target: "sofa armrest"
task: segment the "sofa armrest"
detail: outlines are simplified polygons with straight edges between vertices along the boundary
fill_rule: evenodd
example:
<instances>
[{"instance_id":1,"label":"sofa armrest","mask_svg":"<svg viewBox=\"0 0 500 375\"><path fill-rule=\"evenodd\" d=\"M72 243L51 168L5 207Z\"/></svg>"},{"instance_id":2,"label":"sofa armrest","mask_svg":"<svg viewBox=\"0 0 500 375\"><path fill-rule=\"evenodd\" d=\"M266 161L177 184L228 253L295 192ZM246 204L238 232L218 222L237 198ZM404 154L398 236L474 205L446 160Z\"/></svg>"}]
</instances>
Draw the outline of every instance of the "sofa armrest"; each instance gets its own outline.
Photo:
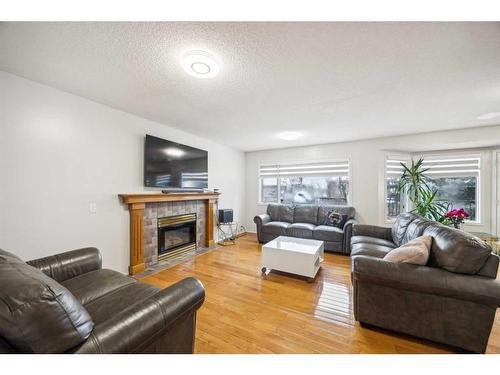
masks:
<instances>
[{"instance_id":1,"label":"sofa armrest","mask_svg":"<svg viewBox=\"0 0 500 375\"><path fill-rule=\"evenodd\" d=\"M351 250L351 245L352 229L354 224L356 224L356 220L354 219L348 219L344 225L343 230L344 233L343 240L344 253L349 254L350 254Z\"/></svg>"},{"instance_id":2,"label":"sofa armrest","mask_svg":"<svg viewBox=\"0 0 500 375\"><path fill-rule=\"evenodd\" d=\"M65 252L58 254L29 261L26 263L40 270L48 276L59 282L96 270L101 269L102 265L102 261L100 253L98 249L93 247L88 247Z\"/></svg>"},{"instance_id":3,"label":"sofa armrest","mask_svg":"<svg viewBox=\"0 0 500 375\"><path fill-rule=\"evenodd\" d=\"M351 263L353 283L364 282L399 289L469 301L495 307L500 306L500 280L474 275L468 275L453 273L439 268L401 263L389 262L379 258L360 255L352 257Z\"/></svg>"},{"instance_id":4,"label":"sofa armrest","mask_svg":"<svg viewBox=\"0 0 500 375\"><path fill-rule=\"evenodd\" d=\"M355 224L354 223L352 232L352 236L365 236L378 238L390 241L392 242L392 232L391 228L371 225Z\"/></svg>"},{"instance_id":5,"label":"sofa armrest","mask_svg":"<svg viewBox=\"0 0 500 375\"><path fill-rule=\"evenodd\" d=\"M159 348L158 352L169 345L186 348L186 343L178 342L187 339L190 352L193 351L195 329L194 324L188 333L182 324L178 336L167 334L186 317L193 316L204 301L205 291L200 281L191 277L185 279L130 307L120 313L97 325L87 340L76 349L75 353L119 353L123 354L140 352L160 340L169 341L165 343L159 343L155 346Z\"/></svg>"},{"instance_id":6,"label":"sofa armrest","mask_svg":"<svg viewBox=\"0 0 500 375\"><path fill-rule=\"evenodd\" d=\"M258 226L269 222L271 221L271 219L270 215L266 214L261 214L254 217L254 223L258 225Z\"/></svg>"},{"instance_id":7,"label":"sofa armrest","mask_svg":"<svg viewBox=\"0 0 500 375\"><path fill-rule=\"evenodd\" d=\"M262 243L264 242L264 236L262 230L262 226L267 223L271 221L271 219L270 215L266 214L262 214L254 217L254 223L256 224L257 236L259 242Z\"/></svg>"}]
</instances>

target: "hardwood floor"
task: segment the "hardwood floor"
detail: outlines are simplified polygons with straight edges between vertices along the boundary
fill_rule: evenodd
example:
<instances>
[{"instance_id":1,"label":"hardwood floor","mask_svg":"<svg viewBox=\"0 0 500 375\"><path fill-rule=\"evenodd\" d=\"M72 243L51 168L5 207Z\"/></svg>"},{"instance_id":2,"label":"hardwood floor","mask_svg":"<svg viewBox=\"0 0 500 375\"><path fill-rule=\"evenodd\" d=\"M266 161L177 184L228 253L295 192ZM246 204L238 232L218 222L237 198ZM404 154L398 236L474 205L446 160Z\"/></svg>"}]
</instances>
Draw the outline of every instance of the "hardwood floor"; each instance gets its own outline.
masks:
<instances>
[{"instance_id":1,"label":"hardwood floor","mask_svg":"<svg viewBox=\"0 0 500 375\"><path fill-rule=\"evenodd\" d=\"M198 312L195 353L451 353L450 348L385 331L363 328L354 320L351 301L350 263L349 257L327 253L322 267L313 283L307 283L303 278L273 272L263 277L260 272L260 246L252 233L238 239L235 246L224 247L201 255L192 260L141 279L143 281L163 288L191 275L201 280L206 289L206 300ZM500 319L498 313L488 347L488 353L500 353Z\"/></svg>"}]
</instances>

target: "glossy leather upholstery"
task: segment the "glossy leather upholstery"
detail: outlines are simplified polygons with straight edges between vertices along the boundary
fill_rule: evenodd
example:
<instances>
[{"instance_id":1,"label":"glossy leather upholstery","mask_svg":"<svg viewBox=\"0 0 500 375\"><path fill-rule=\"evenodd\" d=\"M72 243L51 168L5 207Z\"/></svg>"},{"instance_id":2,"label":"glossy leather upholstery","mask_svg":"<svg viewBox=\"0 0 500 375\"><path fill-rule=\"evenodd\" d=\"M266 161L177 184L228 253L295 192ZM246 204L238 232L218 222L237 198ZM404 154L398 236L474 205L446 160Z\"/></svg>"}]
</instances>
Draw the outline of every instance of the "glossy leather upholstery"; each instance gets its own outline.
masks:
<instances>
[{"instance_id":1,"label":"glossy leather upholstery","mask_svg":"<svg viewBox=\"0 0 500 375\"><path fill-rule=\"evenodd\" d=\"M303 238L313 238L313 230L317 227L313 224L302 222L296 222L298 223L294 223L290 224L286 230L286 234L287 236Z\"/></svg>"},{"instance_id":2,"label":"glossy leather upholstery","mask_svg":"<svg viewBox=\"0 0 500 375\"><path fill-rule=\"evenodd\" d=\"M314 239L325 241L343 242L344 232L342 229L336 227L324 225L319 225L315 227L314 226L312 235Z\"/></svg>"},{"instance_id":3,"label":"glossy leather upholstery","mask_svg":"<svg viewBox=\"0 0 500 375\"><path fill-rule=\"evenodd\" d=\"M298 205L294 207L294 211L293 222L296 223L306 223L314 225L318 225L318 214L319 206L311 205L307 205Z\"/></svg>"},{"instance_id":4,"label":"glossy leather upholstery","mask_svg":"<svg viewBox=\"0 0 500 375\"><path fill-rule=\"evenodd\" d=\"M76 298L63 286L37 269L30 266L21 260L0 249L0 337L19 352L30 353L54 353L63 352L85 341L91 333L94 327L94 323L88 312Z\"/></svg>"},{"instance_id":5,"label":"glossy leather upholstery","mask_svg":"<svg viewBox=\"0 0 500 375\"><path fill-rule=\"evenodd\" d=\"M97 248L91 247L74 250L34 260L29 261L26 263L38 269L53 279L60 282L94 270L100 269L102 265L102 261L100 253Z\"/></svg>"},{"instance_id":6,"label":"glossy leather upholstery","mask_svg":"<svg viewBox=\"0 0 500 375\"><path fill-rule=\"evenodd\" d=\"M359 242L352 245L351 252L351 256L360 255L366 255L375 257L382 258L390 252L394 247L377 244L366 242Z\"/></svg>"},{"instance_id":7,"label":"glossy leather upholstery","mask_svg":"<svg viewBox=\"0 0 500 375\"><path fill-rule=\"evenodd\" d=\"M351 260L355 319L363 323L424 338L474 352L485 352L497 306L500 306L500 282L496 279L499 261L498 257L492 254L489 245L469 234L411 214L400 214L391 228L363 225L353 225ZM422 235L431 235L433 239L430 258L427 266L422 266L384 261L383 258L388 251Z\"/></svg>"},{"instance_id":8,"label":"glossy leather upholstery","mask_svg":"<svg viewBox=\"0 0 500 375\"><path fill-rule=\"evenodd\" d=\"M25 263L12 254L0 250L0 353L193 353L196 312L203 302L205 295L204 289L200 282L193 278L187 278L165 289L160 289L137 281L118 272L101 268L101 256L96 248L86 248L60 254ZM46 288L57 291L56 296L64 296L62 305L74 319L72 324L62 317L61 302L47 297ZM14 315L12 305L5 307L5 301L25 301L23 315L26 319L19 321L19 315ZM20 337L18 322L22 323L25 335Z\"/></svg>"},{"instance_id":9,"label":"glossy leather upholstery","mask_svg":"<svg viewBox=\"0 0 500 375\"><path fill-rule=\"evenodd\" d=\"M267 208L267 213L255 216L254 221L256 225L258 239L260 243L268 242L279 236L287 236L320 240L324 242L324 249L327 251L332 251L346 254L350 254L352 229L354 223L355 209L350 206L331 206L301 205L269 204ZM333 209L344 215L347 215L348 219L342 228L325 225L328 214Z\"/></svg>"},{"instance_id":10,"label":"glossy leather upholstery","mask_svg":"<svg viewBox=\"0 0 500 375\"><path fill-rule=\"evenodd\" d=\"M121 288L127 285L135 283L134 278L127 277L116 271L108 269L99 269L79 275L73 278L65 280L61 284L67 288L77 298L85 305L103 296Z\"/></svg>"}]
</instances>

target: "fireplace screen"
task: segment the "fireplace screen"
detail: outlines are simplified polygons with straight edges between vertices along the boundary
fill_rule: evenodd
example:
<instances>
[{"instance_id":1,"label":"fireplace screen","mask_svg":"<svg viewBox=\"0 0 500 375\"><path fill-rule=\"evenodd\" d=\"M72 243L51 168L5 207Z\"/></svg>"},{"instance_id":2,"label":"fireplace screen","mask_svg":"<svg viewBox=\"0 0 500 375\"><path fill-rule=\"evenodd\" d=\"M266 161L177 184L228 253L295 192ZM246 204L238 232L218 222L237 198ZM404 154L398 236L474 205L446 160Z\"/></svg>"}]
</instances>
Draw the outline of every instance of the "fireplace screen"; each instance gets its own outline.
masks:
<instances>
[{"instance_id":1,"label":"fireplace screen","mask_svg":"<svg viewBox=\"0 0 500 375\"><path fill-rule=\"evenodd\" d=\"M158 219L158 260L163 260L168 256L191 250L196 250L196 213L183 215L171 216Z\"/></svg>"}]
</instances>

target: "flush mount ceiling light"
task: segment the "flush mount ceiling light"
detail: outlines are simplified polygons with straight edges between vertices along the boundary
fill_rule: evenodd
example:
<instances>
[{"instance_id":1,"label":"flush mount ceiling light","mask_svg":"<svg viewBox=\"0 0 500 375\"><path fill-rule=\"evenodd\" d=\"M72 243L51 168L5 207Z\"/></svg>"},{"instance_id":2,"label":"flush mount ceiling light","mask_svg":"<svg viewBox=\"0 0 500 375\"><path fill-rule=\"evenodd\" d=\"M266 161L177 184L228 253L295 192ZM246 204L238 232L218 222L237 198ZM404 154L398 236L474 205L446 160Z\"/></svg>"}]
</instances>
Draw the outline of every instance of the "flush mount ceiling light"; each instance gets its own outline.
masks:
<instances>
[{"instance_id":1,"label":"flush mount ceiling light","mask_svg":"<svg viewBox=\"0 0 500 375\"><path fill-rule=\"evenodd\" d=\"M167 147L164 151L166 155L173 157L180 157L184 155L185 153L186 152L178 148L172 147L168 148Z\"/></svg>"},{"instance_id":2,"label":"flush mount ceiling light","mask_svg":"<svg viewBox=\"0 0 500 375\"><path fill-rule=\"evenodd\" d=\"M298 131L286 131L288 132L283 132L278 134L277 137L284 140L291 141L296 140L304 135L302 133Z\"/></svg>"},{"instance_id":3,"label":"flush mount ceiling light","mask_svg":"<svg viewBox=\"0 0 500 375\"><path fill-rule=\"evenodd\" d=\"M487 120L492 119L498 117L500 117L500 112L489 112L491 113L486 113L481 115L476 118L479 120Z\"/></svg>"},{"instance_id":4,"label":"flush mount ceiling light","mask_svg":"<svg viewBox=\"0 0 500 375\"><path fill-rule=\"evenodd\" d=\"M185 71L192 76L199 78L212 78L216 76L219 72L219 66L213 57L209 53L202 51L191 51L183 55L182 61L182 66Z\"/></svg>"}]
</instances>

